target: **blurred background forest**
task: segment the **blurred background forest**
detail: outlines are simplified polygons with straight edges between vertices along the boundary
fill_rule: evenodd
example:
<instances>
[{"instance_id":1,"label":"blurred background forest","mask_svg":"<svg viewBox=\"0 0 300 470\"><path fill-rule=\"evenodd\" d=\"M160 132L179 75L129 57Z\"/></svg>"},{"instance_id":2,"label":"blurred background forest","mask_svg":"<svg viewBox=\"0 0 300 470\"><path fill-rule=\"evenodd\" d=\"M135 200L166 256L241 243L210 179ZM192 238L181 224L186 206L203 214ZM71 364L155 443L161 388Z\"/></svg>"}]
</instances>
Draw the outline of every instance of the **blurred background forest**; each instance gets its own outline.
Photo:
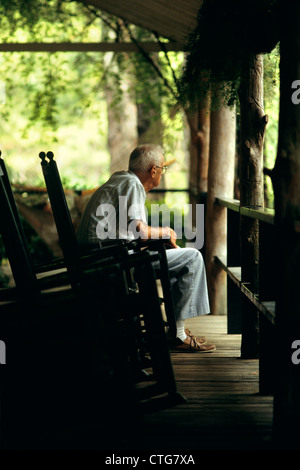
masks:
<instances>
[{"instance_id":1,"label":"blurred background forest","mask_svg":"<svg viewBox=\"0 0 300 470\"><path fill-rule=\"evenodd\" d=\"M161 45L162 52L67 52L0 52L1 75L0 80L0 149L7 165L11 181L16 189L22 186L19 196L24 203L22 217L26 211L25 206L36 206L46 204L47 194L25 192L27 187L45 187L38 155L40 151L53 151L59 168L65 189L79 191L93 189L102 184L114 170L127 169L128 155L137 144L148 142L159 143L164 147L166 160L177 158L163 177L162 186L169 189L189 189L190 129L179 98L178 84L184 64L184 52L163 52L164 39L135 26L126 24L119 19L76 1L39 0L30 2L0 0L1 43L47 42L51 43L72 42L119 42L156 41ZM266 132L264 157L266 167L273 168L276 156L279 96L279 50L275 49L272 53L264 56L265 113L270 116ZM171 192L158 197L160 201L182 209L183 205L189 201L187 192ZM265 185L267 206L273 208L273 191L268 176ZM36 256L39 251L37 247L40 234L35 232L28 226L27 231L34 242L32 252ZM239 121L239 106L237 101L237 130Z\"/></svg>"},{"instance_id":2,"label":"blurred background forest","mask_svg":"<svg viewBox=\"0 0 300 470\"><path fill-rule=\"evenodd\" d=\"M188 138L183 114L176 104L174 97L168 86L175 88L173 73L179 72L183 57L183 53L168 53L168 64L164 53L152 54L153 65L139 53L63 52L48 53L28 52L1 52L0 57L1 69L0 146L10 171L11 181L15 183L36 186L44 185L39 165L38 152L52 150L58 163L65 186L74 189L95 188L106 180L110 173L121 168L127 168L128 155L139 142L152 141L163 145L166 153L166 158L177 158L176 179L171 172L165 176L170 186L187 188L187 178ZM44 18L31 25L20 20L16 12L15 24L10 17L7 22L6 29L1 28L2 42L90 42L111 41L130 40L129 35L134 28L134 36L139 40L153 39L150 33L136 27L121 31L119 20L105 15L99 17L98 13L75 2L67 3L59 15L49 8L44 14ZM166 78L159 77L153 63Z\"/></svg>"},{"instance_id":3,"label":"blurred background forest","mask_svg":"<svg viewBox=\"0 0 300 470\"><path fill-rule=\"evenodd\" d=\"M177 85L184 59L184 53L169 52L149 53L147 58L142 53L58 52L52 53L24 52L1 52L0 56L1 72L0 103L0 147L8 165L12 182L33 186L44 186L38 158L38 152L52 150L58 163L65 186L74 189L94 188L103 183L111 172L126 167L129 153L137 143L152 141L163 145L167 159L175 157L177 162L166 175L164 183L168 188L188 188L189 143L190 137L184 114L177 102ZM123 24L117 19L76 2L61 2L59 10L55 1L27 2L28 11L19 12L11 1L11 14L1 20L1 42L86 42L144 40L158 40L152 34L137 27ZM272 168L276 153L278 113L278 70L279 54L276 50L265 56L265 112L271 117L266 132L265 149L265 166ZM272 207L272 189L266 180L269 202Z\"/></svg>"}]
</instances>

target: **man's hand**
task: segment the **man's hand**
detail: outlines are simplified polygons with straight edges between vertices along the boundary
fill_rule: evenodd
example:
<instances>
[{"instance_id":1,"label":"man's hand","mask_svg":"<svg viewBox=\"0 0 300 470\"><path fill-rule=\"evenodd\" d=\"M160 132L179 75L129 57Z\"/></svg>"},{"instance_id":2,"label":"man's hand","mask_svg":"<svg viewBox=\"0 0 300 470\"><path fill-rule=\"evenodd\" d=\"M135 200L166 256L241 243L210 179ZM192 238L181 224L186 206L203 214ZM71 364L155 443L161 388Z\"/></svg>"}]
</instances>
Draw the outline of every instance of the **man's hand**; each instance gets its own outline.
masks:
<instances>
[{"instance_id":1,"label":"man's hand","mask_svg":"<svg viewBox=\"0 0 300 470\"><path fill-rule=\"evenodd\" d=\"M152 227L147 225L143 222L142 221L138 221L137 225L137 229L140 233L141 239L144 241L151 239L162 239L169 240L170 244L173 248L178 248L178 247L176 243L177 236L175 231L169 227Z\"/></svg>"},{"instance_id":2,"label":"man's hand","mask_svg":"<svg viewBox=\"0 0 300 470\"><path fill-rule=\"evenodd\" d=\"M178 248L177 243L176 245L177 236L176 232L172 229L169 227L165 227L163 228L162 229L162 237L160 238L168 238L170 239L170 243L174 248Z\"/></svg>"}]
</instances>

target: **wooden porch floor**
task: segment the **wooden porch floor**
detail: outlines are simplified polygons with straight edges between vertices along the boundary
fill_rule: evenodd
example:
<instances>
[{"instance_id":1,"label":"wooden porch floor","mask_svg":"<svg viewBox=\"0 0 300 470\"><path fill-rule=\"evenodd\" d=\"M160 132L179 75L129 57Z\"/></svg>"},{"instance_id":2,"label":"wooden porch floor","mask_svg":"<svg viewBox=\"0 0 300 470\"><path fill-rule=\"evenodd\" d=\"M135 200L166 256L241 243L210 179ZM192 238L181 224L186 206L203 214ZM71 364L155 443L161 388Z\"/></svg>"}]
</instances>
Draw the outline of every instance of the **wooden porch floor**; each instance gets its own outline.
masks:
<instances>
[{"instance_id":1,"label":"wooden porch floor","mask_svg":"<svg viewBox=\"0 0 300 470\"><path fill-rule=\"evenodd\" d=\"M273 397L259 395L259 367L258 360L244 360L240 358L241 335L227 335L227 317L210 315L190 320L185 324L196 335L206 335L208 342L216 343L217 351L210 353L171 353L171 357L179 392L187 399L186 403L147 414L144 418L144 438L141 447L145 450L198 450L271 449L271 437L273 413Z\"/></svg>"}]
</instances>

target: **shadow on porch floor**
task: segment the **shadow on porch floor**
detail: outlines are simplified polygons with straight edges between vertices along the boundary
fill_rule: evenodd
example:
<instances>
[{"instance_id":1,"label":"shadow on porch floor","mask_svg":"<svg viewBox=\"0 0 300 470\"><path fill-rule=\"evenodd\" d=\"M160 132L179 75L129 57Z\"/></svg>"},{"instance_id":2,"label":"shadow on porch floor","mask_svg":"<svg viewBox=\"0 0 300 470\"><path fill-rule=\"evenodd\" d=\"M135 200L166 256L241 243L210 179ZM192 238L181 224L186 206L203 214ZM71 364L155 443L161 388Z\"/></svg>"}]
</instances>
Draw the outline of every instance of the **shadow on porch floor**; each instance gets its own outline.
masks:
<instances>
[{"instance_id":1,"label":"shadow on porch floor","mask_svg":"<svg viewBox=\"0 0 300 470\"><path fill-rule=\"evenodd\" d=\"M273 411L273 397L259 395L259 367L258 360L245 360L240 358L241 335L227 335L227 317L210 315L188 320L185 325L196 335L205 335L208 341L216 344L217 350L211 353L170 353L179 392L187 399L187 403L147 414L143 419L143 436L139 448L145 450L231 450L240 449L251 450L271 448L271 438Z\"/></svg>"}]
</instances>

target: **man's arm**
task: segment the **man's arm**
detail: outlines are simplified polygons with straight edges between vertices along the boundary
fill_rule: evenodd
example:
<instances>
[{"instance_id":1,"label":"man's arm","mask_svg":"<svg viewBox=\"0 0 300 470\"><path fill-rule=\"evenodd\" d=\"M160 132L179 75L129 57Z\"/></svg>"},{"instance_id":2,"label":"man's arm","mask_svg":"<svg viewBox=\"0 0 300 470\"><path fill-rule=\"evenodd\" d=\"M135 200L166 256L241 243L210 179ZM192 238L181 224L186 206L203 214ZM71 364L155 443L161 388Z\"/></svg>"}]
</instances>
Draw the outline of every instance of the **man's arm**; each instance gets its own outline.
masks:
<instances>
[{"instance_id":1,"label":"man's arm","mask_svg":"<svg viewBox=\"0 0 300 470\"><path fill-rule=\"evenodd\" d=\"M140 234L140 238L144 241L152 239L169 239L170 243L174 248L178 248L176 242L177 236L174 230L169 227L152 227L141 221L136 220L136 226L137 230Z\"/></svg>"}]
</instances>

